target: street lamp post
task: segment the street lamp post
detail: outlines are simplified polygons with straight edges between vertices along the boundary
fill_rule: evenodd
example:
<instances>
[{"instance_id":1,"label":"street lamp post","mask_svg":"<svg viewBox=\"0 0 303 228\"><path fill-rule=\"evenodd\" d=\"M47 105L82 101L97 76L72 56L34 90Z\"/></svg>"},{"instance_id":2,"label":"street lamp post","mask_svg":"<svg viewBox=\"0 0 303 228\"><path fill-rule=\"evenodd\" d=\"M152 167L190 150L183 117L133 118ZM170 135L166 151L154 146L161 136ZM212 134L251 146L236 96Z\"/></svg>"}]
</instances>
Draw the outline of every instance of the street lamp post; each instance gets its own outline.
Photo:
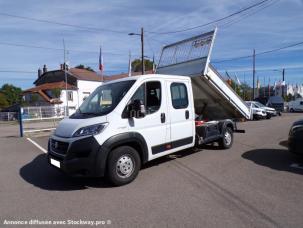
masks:
<instances>
[{"instance_id":1,"label":"street lamp post","mask_svg":"<svg viewBox=\"0 0 303 228\"><path fill-rule=\"evenodd\" d=\"M282 73L282 97L284 97L284 90L285 84L284 86L285 76L285 68L283 68L282 71L277 69L276 69L272 71L276 71Z\"/></svg>"},{"instance_id":2,"label":"street lamp post","mask_svg":"<svg viewBox=\"0 0 303 228\"><path fill-rule=\"evenodd\" d=\"M143 76L145 72L144 57L144 30L142 26L141 31L141 33L140 34L136 33L128 33L130 34L127 34L131 36L136 35L141 37L141 62L142 74Z\"/></svg>"}]
</instances>

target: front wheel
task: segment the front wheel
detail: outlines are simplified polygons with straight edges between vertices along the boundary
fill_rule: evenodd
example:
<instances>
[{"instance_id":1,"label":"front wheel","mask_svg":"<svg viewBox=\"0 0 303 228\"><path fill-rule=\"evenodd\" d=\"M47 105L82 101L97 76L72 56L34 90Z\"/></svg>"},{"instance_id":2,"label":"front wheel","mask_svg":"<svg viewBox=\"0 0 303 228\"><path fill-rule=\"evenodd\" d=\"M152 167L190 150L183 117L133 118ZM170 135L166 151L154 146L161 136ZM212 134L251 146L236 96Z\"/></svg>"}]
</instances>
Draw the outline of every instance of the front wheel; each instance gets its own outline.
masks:
<instances>
[{"instance_id":1,"label":"front wheel","mask_svg":"<svg viewBox=\"0 0 303 228\"><path fill-rule=\"evenodd\" d=\"M219 142L219 146L223 149L227 149L231 148L231 147L233 143L233 132L231 128L229 127L225 128L225 129L223 133L223 137Z\"/></svg>"},{"instance_id":2,"label":"front wheel","mask_svg":"<svg viewBox=\"0 0 303 228\"><path fill-rule=\"evenodd\" d=\"M141 166L141 162L140 157L138 153L134 148L127 146L122 146L117 148L112 151L111 152L108 159L107 170L107 176L109 180L113 185L118 186L124 185L129 183L133 181L137 176Z\"/></svg>"}]
</instances>

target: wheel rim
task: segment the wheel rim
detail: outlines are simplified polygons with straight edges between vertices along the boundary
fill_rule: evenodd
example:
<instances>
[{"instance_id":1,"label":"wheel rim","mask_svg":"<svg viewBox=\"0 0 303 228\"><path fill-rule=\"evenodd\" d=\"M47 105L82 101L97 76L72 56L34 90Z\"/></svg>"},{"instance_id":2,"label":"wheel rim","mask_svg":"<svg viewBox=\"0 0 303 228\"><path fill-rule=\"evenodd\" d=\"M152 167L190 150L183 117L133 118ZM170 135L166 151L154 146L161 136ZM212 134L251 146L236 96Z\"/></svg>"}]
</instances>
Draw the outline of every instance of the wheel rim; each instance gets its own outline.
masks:
<instances>
[{"instance_id":1,"label":"wheel rim","mask_svg":"<svg viewBox=\"0 0 303 228\"><path fill-rule=\"evenodd\" d=\"M224 140L226 145L230 145L231 141L232 140L231 135L229 131L226 131L224 135Z\"/></svg>"},{"instance_id":2,"label":"wheel rim","mask_svg":"<svg viewBox=\"0 0 303 228\"><path fill-rule=\"evenodd\" d=\"M134 163L131 157L127 155L122 155L118 160L116 164L116 171L118 176L122 178L126 178L130 176L131 176L132 172L133 174L134 168Z\"/></svg>"}]
</instances>

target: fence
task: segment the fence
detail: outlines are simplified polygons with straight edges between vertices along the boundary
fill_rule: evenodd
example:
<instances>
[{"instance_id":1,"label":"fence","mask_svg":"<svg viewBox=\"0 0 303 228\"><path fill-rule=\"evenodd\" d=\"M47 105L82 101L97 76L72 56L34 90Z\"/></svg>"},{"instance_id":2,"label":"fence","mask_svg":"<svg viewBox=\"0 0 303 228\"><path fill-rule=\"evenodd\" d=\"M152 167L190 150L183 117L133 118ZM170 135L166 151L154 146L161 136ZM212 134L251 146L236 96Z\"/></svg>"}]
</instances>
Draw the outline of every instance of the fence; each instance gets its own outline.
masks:
<instances>
[{"instance_id":1,"label":"fence","mask_svg":"<svg viewBox=\"0 0 303 228\"><path fill-rule=\"evenodd\" d=\"M36 106L34 107L22 107L22 114L20 117L20 112L0 112L0 122L5 123L12 123L9 128L19 128L20 136L27 135L31 135L35 133L47 132L52 131L56 128L58 124L66 115L66 106ZM18 125L14 123L20 123Z\"/></svg>"},{"instance_id":2,"label":"fence","mask_svg":"<svg viewBox=\"0 0 303 228\"><path fill-rule=\"evenodd\" d=\"M66 115L66 107L64 106L39 106L35 107L23 107L22 118L22 126L21 128L23 133L27 135L31 135L43 132L47 132L52 131L56 128L58 124Z\"/></svg>"},{"instance_id":3,"label":"fence","mask_svg":"<svg viewBox=\"0 0 303 228\"><path fill-rule=\"evenodd\" d=\"M17 121L18 119L18 113L16 112L0 112L0 121Z\"/></svg>"},{"instance_id":4,"label":"fence","mask_svg":"<svg viewBox=\"0 0 303 228\"><path fill-rule=\"evenodd\" d=\"M37 120L55 119L62 118L65 116L66 112L66 108L63 106L39 106L35 107L23 107L23 111L22 118L24 121Z\"/></svg>"}]
</instances>

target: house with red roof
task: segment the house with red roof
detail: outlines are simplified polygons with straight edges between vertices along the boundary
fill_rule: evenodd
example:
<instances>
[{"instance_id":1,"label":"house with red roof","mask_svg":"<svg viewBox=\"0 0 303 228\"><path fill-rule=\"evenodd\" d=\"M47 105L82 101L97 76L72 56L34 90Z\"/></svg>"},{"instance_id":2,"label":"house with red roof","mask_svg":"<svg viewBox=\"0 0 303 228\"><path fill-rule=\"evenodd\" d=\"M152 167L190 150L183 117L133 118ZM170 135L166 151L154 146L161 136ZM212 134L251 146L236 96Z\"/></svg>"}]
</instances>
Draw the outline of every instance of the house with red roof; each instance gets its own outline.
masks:
<instances>
[{"instance_id":1,"label":"house with red roof","mask_svg":"<svg viewBox=\"0 0 303 228\"><path fill-rule=\"evenodd\" d=\"M106 82L130 76L126 73L108 76L103 76L99 75L95 72L84 69L74 68L70 68L65 64L61 64L60 69L48 71L46 65L44 65L43 69L38 68L38 76L34 83L34 87L24 90L23 93L24 100L27 106L50 106L69 107L69 114L72 114L93 91L99 86ZM132 76L140 75L142 72L132 72ZM151 71L147 71L146 73L151 73ZM65 72L66 74L66 80L65 80Z\"/></svg>"},{"instance_id":2,"label":"house with red roof","mask_svg":"<svg viewBox=\"0 0 303 228\"><path fill-rule=\"evenodd\" d=\"M81 104L96 88L102 84L103 80L101 76L94 72L84 69L73 68L69 68L67 65L61 64L60 69L48 71L46 65L44 65L43 70L39 69L37 78L34 82L34 87L27 89L23 91L24 100L28 106L54 106L52 105L60 106L69 107L69 114L73 113Z\"/></svg>"}]
</instances>

